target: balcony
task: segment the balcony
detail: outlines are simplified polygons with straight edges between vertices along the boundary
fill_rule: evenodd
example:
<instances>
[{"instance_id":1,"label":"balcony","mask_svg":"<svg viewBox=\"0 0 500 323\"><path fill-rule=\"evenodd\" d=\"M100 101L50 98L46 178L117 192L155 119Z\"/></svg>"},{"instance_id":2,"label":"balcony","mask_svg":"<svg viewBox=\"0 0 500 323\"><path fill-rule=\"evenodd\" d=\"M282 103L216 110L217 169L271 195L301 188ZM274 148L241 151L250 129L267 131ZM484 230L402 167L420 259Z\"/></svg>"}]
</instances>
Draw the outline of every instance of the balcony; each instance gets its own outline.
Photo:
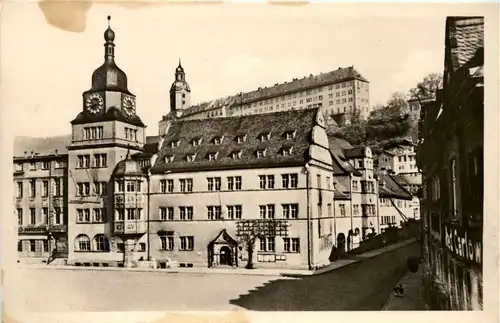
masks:
<instances>
[{"instance_id":1,"label":"balcony","mask_svg":"<svg viewBox=\"0 0 500 323\"><path fill-rule=\"evenodd\" d=\"M115 221L114 224L114 233L117 234L144 234L146 231L146 222L144 221L139 221L132 220L128 221Z\"/></svg>"},{"instance_id":2,"label":"balcony","mask_svg":"<svg viewBox=\"0 0 500 323\"><path fill-rule=\"evenodd\" d=\"M44 234L48 232L48 226L45 224L41 224L39 225L29 225L19 226L18 228L18 232L21 233L40 233Z\"/></svg>"},{"instance_id":3,"label":"balcony","mask_svg":"<svg viewBox=\"0 0 500 323\"><path fill-rule=\"evenodd\" d=\"M140 208L144 206L144 198L143 194L127 193L118 193L114 194L114 203L115 207L138 207Z\"/></svg>"}]
</instances>

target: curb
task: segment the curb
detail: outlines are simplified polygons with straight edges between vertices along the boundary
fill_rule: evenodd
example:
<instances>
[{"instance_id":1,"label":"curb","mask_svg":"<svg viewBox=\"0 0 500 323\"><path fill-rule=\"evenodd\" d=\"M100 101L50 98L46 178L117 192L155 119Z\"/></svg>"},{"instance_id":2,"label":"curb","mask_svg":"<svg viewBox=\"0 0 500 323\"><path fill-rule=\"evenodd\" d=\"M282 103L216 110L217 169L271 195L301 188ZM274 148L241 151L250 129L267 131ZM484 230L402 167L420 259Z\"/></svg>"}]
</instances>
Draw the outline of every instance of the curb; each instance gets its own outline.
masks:
<instances>
[{"instance_id":1,"label":"curb","mask_svg":"<svg viewBox=\"0 0 500 323\"><path fill-rule=\"evenodd\" d=\"M195 270L191 271L187 270L153 269L108 267L86 267L38 265L17 265L16 269L43 269L85 271L99 271L142 272L164 274L183 274L212 275L216 274L223 275L238 275L259 276L282 277L303 277L320 275L355 264L359 263L367 259L371 259L380 255L393 251L417 241L414 239L410 239L400 243L399 245L394 245L386 246L387 250L378 249L380 252L368 257L361 259L345 259L353 261L339 266L331 266L334 268L327 269L328 266L312 271L306 271L286 272L288 271L278 272L274 271L268 272L263 272L257 269L257 271L249 270L232 272L231 270L223 271L211 270ZM356 255L358 258L360 255Z\"/></svg>"}]
</instances>

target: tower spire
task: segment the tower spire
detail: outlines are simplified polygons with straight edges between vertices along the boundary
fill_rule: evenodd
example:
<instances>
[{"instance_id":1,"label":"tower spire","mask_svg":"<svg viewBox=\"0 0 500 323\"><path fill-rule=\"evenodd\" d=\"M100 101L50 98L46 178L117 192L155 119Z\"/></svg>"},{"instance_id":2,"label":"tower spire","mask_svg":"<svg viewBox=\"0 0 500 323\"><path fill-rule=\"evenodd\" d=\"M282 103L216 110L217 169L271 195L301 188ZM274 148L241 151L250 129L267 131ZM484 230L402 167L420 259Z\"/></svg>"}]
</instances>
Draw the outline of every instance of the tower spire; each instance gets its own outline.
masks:
<instances>
[{"instance_id":1,"label":"tower spire","mask_svg":"<svg viewBox=\"0 0 500 323\"><path fill-rule=\"evenodd\" d=\"M114 59L114 51L115 43L114 45L115 34L113 30L111 29L110 24L111 16L107 16L108 23L108 27L104 34L105 44L104 43L105 49L105 59L108 61L113 61Z\"/></svg>"}]
</instances>

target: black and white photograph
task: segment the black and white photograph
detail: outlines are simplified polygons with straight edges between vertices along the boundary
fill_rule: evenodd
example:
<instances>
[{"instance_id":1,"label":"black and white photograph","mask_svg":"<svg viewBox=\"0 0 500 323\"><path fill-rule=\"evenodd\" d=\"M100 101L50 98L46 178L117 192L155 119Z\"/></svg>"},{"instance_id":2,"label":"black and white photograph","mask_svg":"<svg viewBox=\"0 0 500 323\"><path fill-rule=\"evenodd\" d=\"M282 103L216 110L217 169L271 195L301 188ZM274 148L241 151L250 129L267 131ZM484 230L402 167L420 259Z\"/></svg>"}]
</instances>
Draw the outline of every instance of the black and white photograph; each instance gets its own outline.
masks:
<instances>
[{"instance_id":1,"label":"black and white photograph","mask_svg":"<svg viewBox=\"0 0 500 323\"><path fill-rule=\"evenodd\" d=\"M212 3L52 1L6 2L1 10L1 67L2 197L2 322L80 322L150 322L146 316L126 314L132 312L226 313L229 322L251 322L247 314L295 313L285 323L309 314L313 320L449 321L448 314L465 322L498 322L498 6L495 2L443 3ZM198 320L166 319L160 322L205 322L202 314ZM105 318L111 311L124 317ZM84 314L97 313L96 317L84 319Z\"/></svg>"}]
</instances>

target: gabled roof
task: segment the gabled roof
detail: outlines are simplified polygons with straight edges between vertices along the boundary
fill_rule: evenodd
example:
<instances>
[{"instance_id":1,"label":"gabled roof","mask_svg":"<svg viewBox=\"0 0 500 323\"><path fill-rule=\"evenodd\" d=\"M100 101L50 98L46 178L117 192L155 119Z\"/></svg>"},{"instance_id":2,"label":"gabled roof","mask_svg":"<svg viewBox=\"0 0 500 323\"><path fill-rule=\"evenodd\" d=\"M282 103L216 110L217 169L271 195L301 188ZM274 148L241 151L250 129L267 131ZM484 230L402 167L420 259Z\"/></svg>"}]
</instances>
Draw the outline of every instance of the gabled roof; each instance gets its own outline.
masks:
<instances>
[{"instance_id":1,"label":"gabled roof","mask_svg":"<svg viewBox=\"0 0 500 323\"><path fill-rule=\"evenodd\" d=\"M476 56L478 49L484 48L484 17L448 17L446 22L447 54L449 58L454 72L466 64Z\"/></svg>"},{"instance_id":2,"label":"gabled roof","mask_svg":"<svg viewBox=\"0 0 500 323\"><path fill-rule=\"evenodd\" d=\"M301 79L293 79L292 82L287 82L280 84L276 84L271 87L259 88L258 90L245 93L240 93L232 96L198 104L190 107L184 111L183 116L187 116L225 106L230 106L234 104L245 104L260 100L278 96L293 92L301 91L321 85L327 85L346 81L356 79L366 82L369 82L351 66L347 68L340 68L337 70L313 76L312 74L308 77L304 77Z\"/></svg>"},{"instance_id":3,"label":"gabled roof","mask_svg":"<svg viewBox=\"0 0 500 323\"><path fill-rule=\"evenodd\" d=\"M31 137L17 136L14 138L13 157L24 157L25 153L29 156L33 150L33 154L45 155L54 154L56 149L58 155L68 154L67 147L71 142L72 135L60 135L62 136L42 137Z\"/></svg>"},{"instance_id":4,"label":"gabled roof","mask_svg":"<svg viewBox=\"0 0 500 323\"><path fill-rule=\"evenodd\" d=\"M400 185L396 179L397 175L391 175L383 173L378 173L379 183L379 197L391 197L403 199L410 200L412 199L412 195Z\"/></svg>"},{"instance_id":5,"label":"gabled roof","mask_svg":"<svg viewBox=\"0 0 500 323\"><path fill-rule=\"evenodd\" d=\"M173 171L198 171L214 169L221 169L249 167L273 167L297 165L304 165L307 161L307 154L311 139L311 132L316 120L317 108L312 109L279 112L262 115L249 115L245 116L196 120L186 120L180 119L172 122L164 139L155 164L151 169L152 173L162 173L168 170ZM295 138L287 140L283 135L290 127L296 130ZM270 140L261 142L257 137L263 132L270 132ZM224 136L221 145L213 145L212 140L213 136ZM292 145L291 153L288 157L281 154L282 148ZM218 152L217 158L213 161L207 158L208 152ZM237 143L236 137L245 134L245 139L243 143ZM193 138L201 138L199 145L193 146L191 142ZM256 150L265 150L265 157L256 156ZM240 158L232 158L232 152L241 152ZM173 147L169 144L173 141L179 141L178 146ZM166 156L173 156L173 160L168 162L164 161ZM195 161L187 161L187 155L193 156Z\"/></svg>"},{"instance_id":6,"label":"gabled roof","mask_svg":"<svg viewBox=\"0 0 500 323\"><path fill-rule=\"evenodd\" d=\"M75 119L71 121L71 125L108 121L119 121L127 123L141 127L145 127L145 126L141 119L136 114L132 117L128 117L123 114L121 110L115 107L111 107L106 113L102 115L98 114L93 116L85 111L80 112Z\"/></svg>"}]
</instances>

